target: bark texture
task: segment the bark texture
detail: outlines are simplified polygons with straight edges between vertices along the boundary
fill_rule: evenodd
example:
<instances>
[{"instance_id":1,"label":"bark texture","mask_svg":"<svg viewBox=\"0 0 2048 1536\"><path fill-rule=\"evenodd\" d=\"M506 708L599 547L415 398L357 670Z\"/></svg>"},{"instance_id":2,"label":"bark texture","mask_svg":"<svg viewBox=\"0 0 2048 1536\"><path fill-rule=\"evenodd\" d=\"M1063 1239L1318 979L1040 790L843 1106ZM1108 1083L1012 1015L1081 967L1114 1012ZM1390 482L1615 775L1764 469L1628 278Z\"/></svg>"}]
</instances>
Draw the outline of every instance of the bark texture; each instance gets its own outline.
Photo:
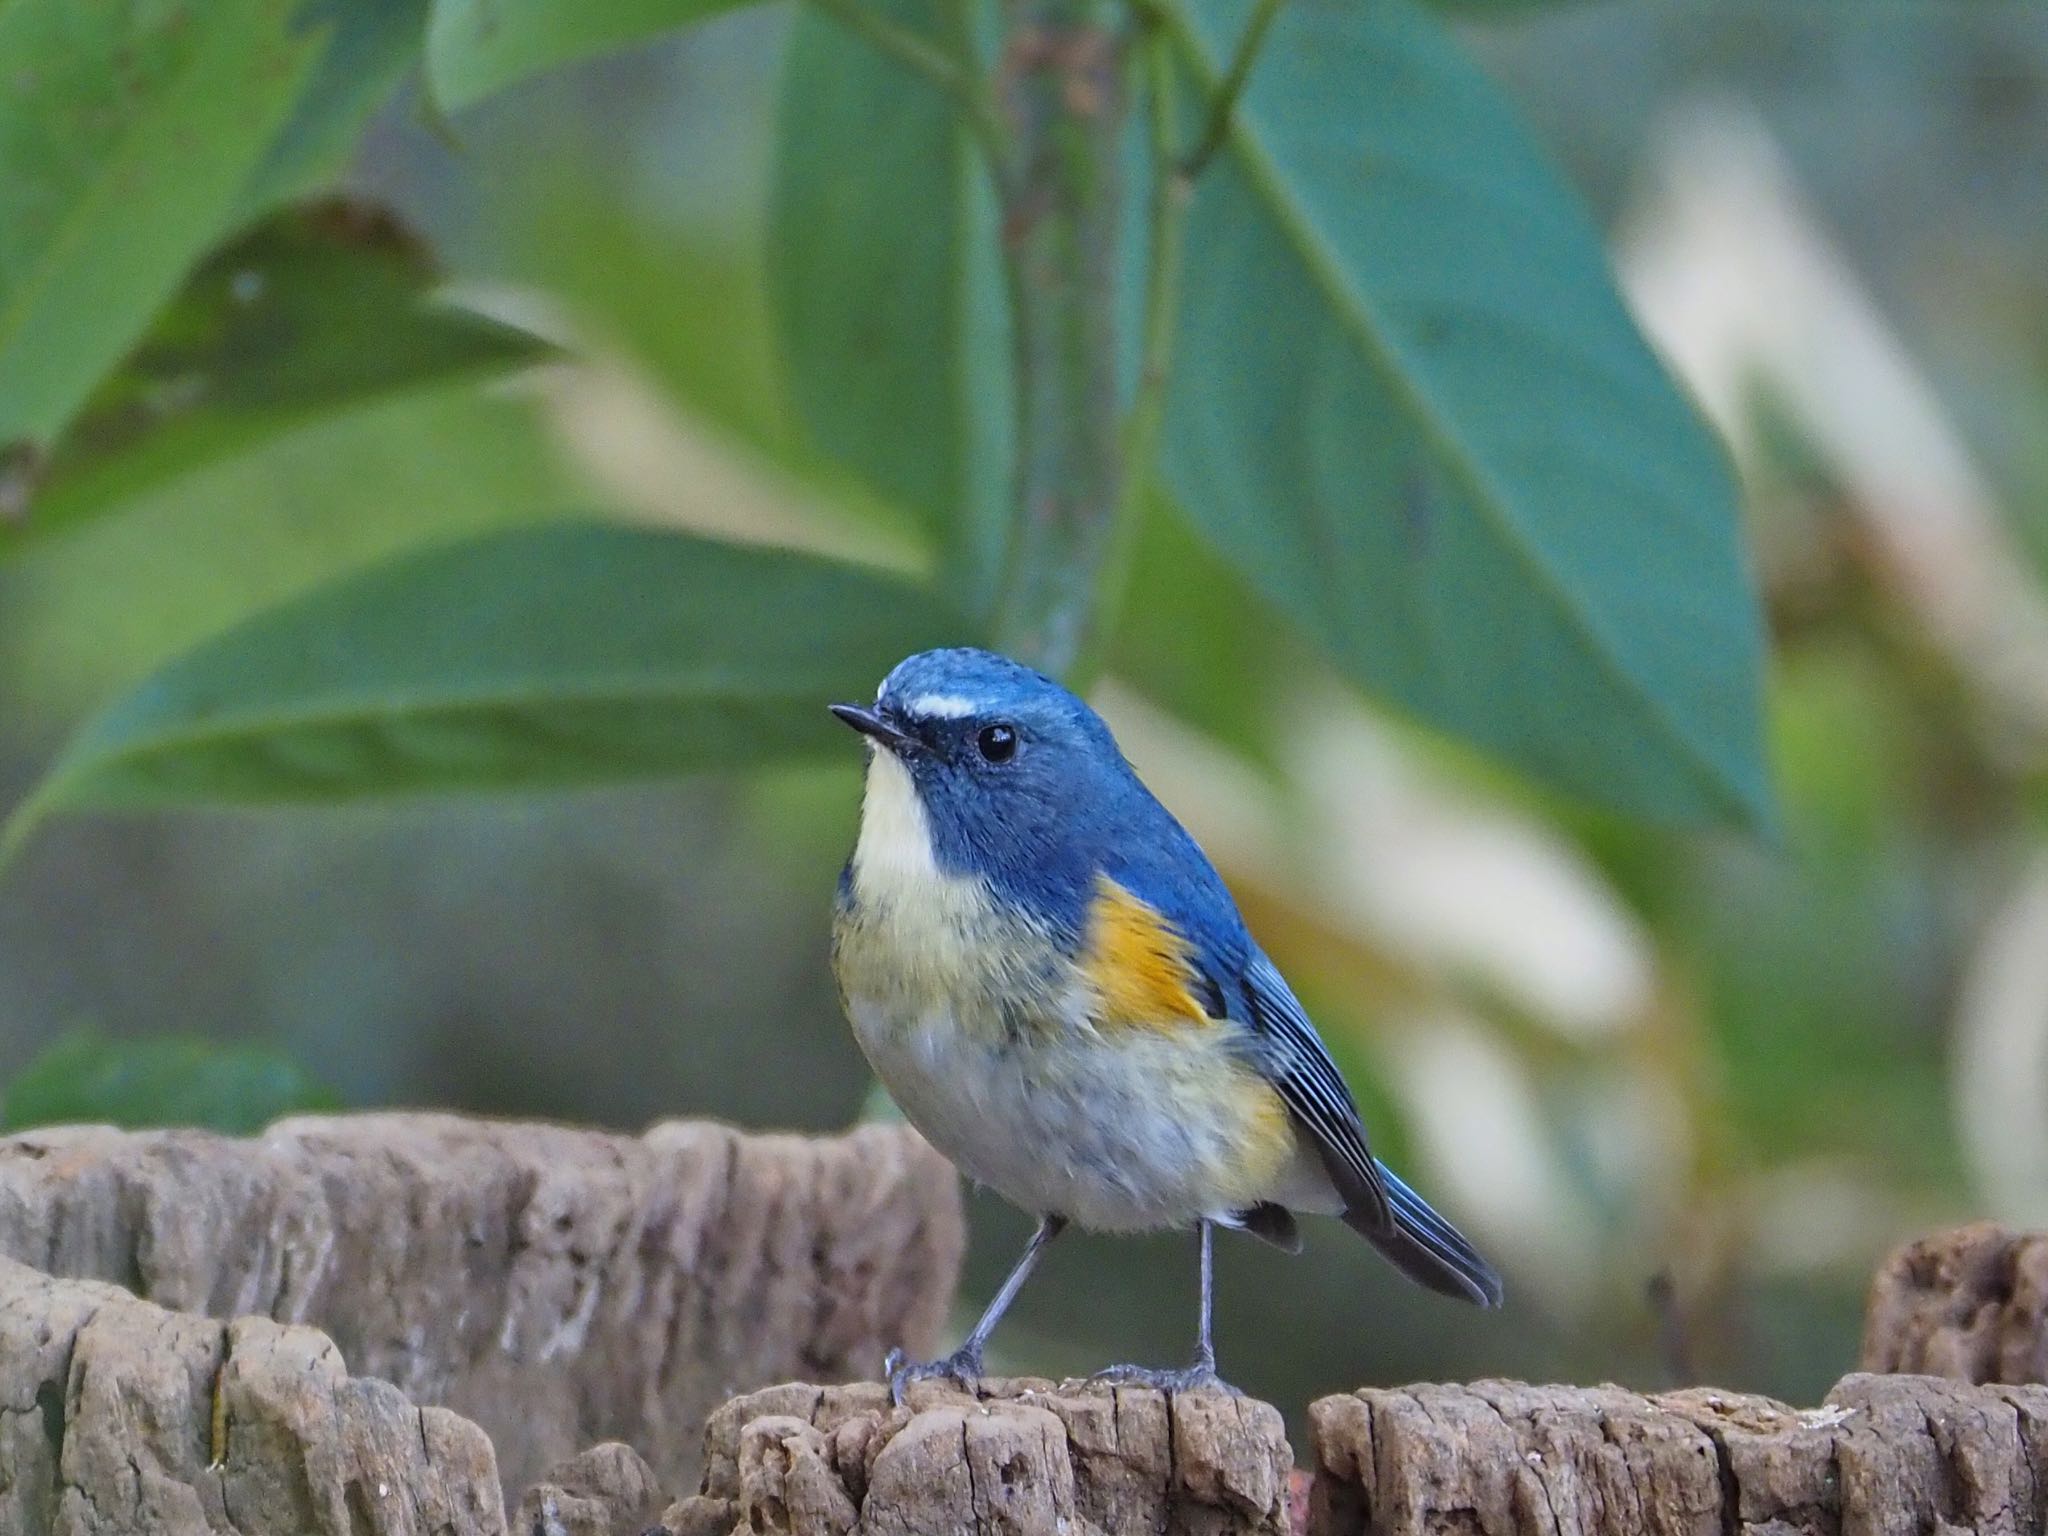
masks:
<instances>
[{"instance_id":1,"label":"bark texture","mask_svg":"<svg viewBox=\"0 0 2048 1536\"><path fill-rule=\"evenodd\" d=\"M0 1531L10 1536L491 1536L504 1530L504 1512L492 1444L477 1426L442 1408L418 1408L386 1382L351 1378L331 1340L314 1330L255 1318L224 1322L168 1311L109 1284L58 1280L0 1259Z\"/></svg>"},{"instance_id":2,"label":"bark texture","mask_svg":"<svg viewBox=\"0 0 2048 1536\"><path fill-rule=\"evenodd\" d=\"M1879 1269L1870 1291L1861 1361L1867 1371L1926 1373L1975 1382L2048 1383L2048 1233L2016 1233L1992 1223L1979 1223L1928 1237L1895 1251Z\"/></svg>"},{"instance_id":3,"label":"bark texture","mask_svg":"<svg viewBox=\"0 0 2048 1536\"><path fill-rule=\"evenodd\" d=\"M512 1524L513 1536L640 1536L654 1526L668 1500L650 1466L635 1450L620 1443L606 1443L588 1450L553 1470L521 1499Z\"/></svg>"},{"instance_id":4,"label":"bark texture","mask_svg":"<svg viewBox=\"0 0 2048 1536\"><path fill-rule=\"evenodd\" d=\"M1309 1410L1317 1480L1310 1517L1310 1536L1451 1536L1534 1536L1852 1536L1975 1531L2000 1536L2034 1536L2048 1530L2048 1388L1974 1385L1927 1377L1855 1375L1844 1379L1819 1409L1796 1411L1772 1400L1696 1389L1649 1398L1613 1387L1579 1388L1496 1382L1364 1391L1318 1401Z\"/></svg>"},{"instance_id":5,"label":"bark texture","mask_svg":"<svg viewBox=\"0 0 2048 1536\"><path fill-rule=\"evenodd\" d=\"M951 1297L963 1232L953 1172L908 1131L875 1127L824 1142L677 1124L629 1137L420 1114L289 1121L254 1141L76 1127L0 1140L0 1534L15 1536L637 1536L655 1522L672 1536L910 1536L921 1533L1279 1535L1302 1522L1279 1413L1232 1395L1025 1381L916 1385L901 1408L878 1385L747 1387L778 1375L861 1373L893 1342L927 1345ZM1700 1389L1663 1395L1499 1382L1362 1391L1313 1404L1313 1535L1850 1536L1961 1531L2048 1536L2048 1387L1896 1374L1849 1376L1817 1410ZM1980 1226L1917 1244L1890 1260L1874 1286L1866 1358L1973 1377L2041 1376L2048 1240ZM666 1505L701 1461L701 1493ZM527 1490L508 1522L502 1477Z\"/></svg>"},{"instance_id":6,"label":"bark texture","mask_svg":"<svg viewBox=\"0 0 2048 1536\"><path fill-rule=\"evenodd\" d=\"M1279 1413L1266 1404L1224 1393L1162 1394L1145 1388L987 1381L972 1395L946 1383L916 1383L899 1409L880 1385L778 1387L737 1399L716 1410L706 1428L704 1492L674 1505L662 1522L670 1536L949 1536L959 1533L1046 1536L1146 1533L1150 1536L1284 1535L1291 1455Z\"/></svg>"},{"instance_id":7,"label":"bark texture","mask_svg":"<svg viewBox=\"0 0 2048 1536\"><path fill-rule=\"evenodd\" d=\"M839 1138L747 1135L705 1123L664 1123L637 1137L436 1115L385 1114L291 1120L247 1142L187 1130L144 1134L78 1126L0 1139L0 1253L50 1275L111 1281L178 1314L192 1339L220 1336L219 1320L252 1316L322 1329L358 1376L381 1377L411 1399L468 1415L492 1437L507 1487L515 1490L594 1442L620 1439L645 1448L670 1488L691 1484L704 1414L734 1391L780 1379L871 1374L890 1345L928 1346L951 1301L964 1234L955 1173L911 1131L874 1125Z\"/></svg>"}]
</instances>

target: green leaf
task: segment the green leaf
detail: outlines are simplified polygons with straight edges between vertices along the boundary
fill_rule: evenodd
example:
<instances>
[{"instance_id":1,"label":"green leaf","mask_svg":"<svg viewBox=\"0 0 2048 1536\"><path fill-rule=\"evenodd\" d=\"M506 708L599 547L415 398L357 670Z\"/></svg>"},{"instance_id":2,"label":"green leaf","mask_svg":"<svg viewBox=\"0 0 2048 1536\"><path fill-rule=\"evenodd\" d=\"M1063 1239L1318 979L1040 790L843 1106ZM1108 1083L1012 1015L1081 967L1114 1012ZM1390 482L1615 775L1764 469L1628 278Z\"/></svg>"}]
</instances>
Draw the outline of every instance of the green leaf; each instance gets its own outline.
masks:
<instances>
[{"instance_id":1,"label":"green leaf","mask_svg":"<svg viewBox=\"0 0 2048 1536\"><path fill-rule=\"evenodd\" d=\"M420 51L430 0L308 0L297 24L325 36L320 60L290 114L242 190L233 222L238 224L266 213L276 206L327 188L353 157L360 134L370 117L390 96Z\"/></svg>"},{"instance_id":2,"label":"green leaf","mask_svg":"<svg viewBox=\"0 0 2048 1536\"><path fill-rule=\"evenodd\" d=\"M107 1039L89 1030L64 1034L30 1061L7 1085L0 1105L0 1130L10 1132L59 1123L102 1123L132 1129L168 1126L198 1126L230 1134L251 1135L286 1114L338 1108L338 1101L282 1054L260 1046L227 1045L191 1038Z\"/></svg>"},{"instance_id":3,"label":"green leaf","mask_svg":"<svg viewBox=\"0 0 2048 1536\"><path fill-rule=\"evenodd\" d=\"M8 732L26 748L76 724L94 705L129 689L173 658L239 621L352 571L422 546L550 519L587 499L591 488L556 451L544 410L523 392L485 390L461 381L333 415L146 491L115 517L99 519L0 562L0 672L8 680Z\"/></svg>"},{"instance_id":4,"label":"green leaf","mask_svg":"<svg viewBox=\"0 0 2048 1536\"><path fill-rule=\"evenodd\" d=\"M435 273L423 250L379 208L334 202L280 217L211 256L157 321L142 346L96 394L0 532L0 558L35 539L119 507L165 482L339 410L468 378L488 378L545 354L537 338L480 316L425 301Z\"/></svg>"},{"instance_id":5,"label":"green leaf","mask_svg":"<svg viewBox=\"0 0 2048 1536\"><path fill-rule=\"evenodd\" d=\"M968 613L984 614L993 603L1013 458L1007 310L996 246L994 192L963 116L937 88L806 6L795 17L785 68L770 219L769 294L795 406L820 451L858 473L875 493L917 514L945 549L945 587ZM935 35L945 15L931 0L877 0L877 11L900 26Z\"/></svg>"},{"instance_id":6,"label":"green leaf","mask_svg":"<svg viewBox=\"0 0 2048 1536\"><path fill-rule=\"evenodd\" d=\"M745 0L548 0L434 0L426 42L428 79L436 100L443 109L452 112L545 69L624 46L732 9Z\"/></svg>"},{"instance_id":7,"label":"green leaf","mask_svg":"<svg viewBox=\"0 0 2048 1536\"><path fill-rule=\"evenodd\" d=\"M1131 565L1139 574L1120 608L1106 668L1182 720L1252 761L1271 766L1285 734L1277 730L1278 705L1292 701L1278 680L1298 678L1319 663L1305 644L1275 620L1270 606L1247 588L1239 573L1192 533L1178 507L1157 493L1145 499Z\"/></svg>"},{"instance_id":8,"label":"green leaf","mask_svg":"<svg viewBox=\"0 0 2048 1536\"><path fill-rule=\"evenodd\" d=\"M581 166L544 164L529 171L493 211L508 279L542 289L573 318L579 340L627 359L675 404L771 463L792 469L816 467L797 462L797 434L776 370L758 242L723 231L650 217L616 192L593 186Z\"/></svg>"},{"instance_id":9,"label":"green leaf","mask_svg":"<svg viewBox=\"0 0 2048 1536\"><path fill-rule=\"evenodd\" d=\"M419 791L589 784L844 751L848 744L822 707L833 698L863 695L906 652L961 638L957 623L916 587L877 573L804 555L603 524L563 523L512 530L400 558L258 615L171 663L87 726L8 826L2 847L13 847L43 813L71 807L131 808L197 802L321 801Z\"/></svg>"},{"instance_id":10,"label":"green leaf","mask_svg":"<svg viewBox=\"0 0 2048 1536\"><path fill-rule=\"evenodd\" d=\"M1167 485L1201 531L1357 680L1409 711L1577 794L1658 819L1771 819L1760 713L1761 623L1739 540L1737 491L1720 447L1653 357L1621 307L1596 232L1494 90L1439 26L1405 0L1287 7L1270 35L1228 151L1204 176L1191 207L1181 329L1161 458ZM1233 0L1168 0L1187 68L1212 83L1246 12Z\"/></svg>"},{"instance_id":11,"label":"green leaf","mask_svg":"<svg viewBox=\"0 0 2048 1536\"><path fill-rule=\"evenodd\" d=\"M1540 13L1575 6L1587 6L1597 0L1427 0L1431 8L1464 19L1483 21L1526 18Z\"/></svg>"},{"instance_id":12,"label":"green leaf","mask_svg":"<svg viewBox=\"0 0 2048 1536\"><path fill-rule=\"evenodd\" d=\"M0 282L0 445L51 440L115 360L128 350L201 252L217 238L319 62L326 33L292 0L9 0L0 11Z\"/></svg>"}]
</instances>

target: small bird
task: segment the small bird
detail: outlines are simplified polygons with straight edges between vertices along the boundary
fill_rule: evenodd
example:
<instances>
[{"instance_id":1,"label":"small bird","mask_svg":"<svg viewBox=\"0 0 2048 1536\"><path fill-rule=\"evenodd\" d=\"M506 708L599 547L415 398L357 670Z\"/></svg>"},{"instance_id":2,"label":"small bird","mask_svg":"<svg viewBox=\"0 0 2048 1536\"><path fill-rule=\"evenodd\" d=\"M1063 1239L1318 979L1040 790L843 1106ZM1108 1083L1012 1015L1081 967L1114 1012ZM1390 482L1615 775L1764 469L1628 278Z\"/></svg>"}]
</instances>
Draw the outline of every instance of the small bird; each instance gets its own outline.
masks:
<instances>
[{"instance_id":1,"label":"small bird","mask_svg":"<svg viewBox=\"0 0 2048 1536\"><path fill-rule=\"evenodd\" d=\"M967 1175L1039 1219L1029 1244L961 1348L940 1360L913 1363L894 1350L886 1366L894 1393L922 1377L978 1378L987 1341L1047 1246L1069 1223L1105 1233L1190 1229L1198 1239L1200 1300L1196 1355L1185 1370L1111 1366L1097 1376L1173 1389L1220 1385L1212 1336L1212 1228L1241 1228L1291 1252L1300 1247L1294 1212L1337 1214L1415 1282L1487 1308L1501 1304L1501 1280L1461 1235L1371 1153L1355 1102L1328 1051L1279 971L1253 940L1221 878L1197 844L1136 776L1101 717L1059 683L994 652L956 647L912 655L884 678L874 703L830 706L871 748L857 843L840 880L831 953L842 1002L865 1056L908 1120Z\"/></svg>"}]
</instances>

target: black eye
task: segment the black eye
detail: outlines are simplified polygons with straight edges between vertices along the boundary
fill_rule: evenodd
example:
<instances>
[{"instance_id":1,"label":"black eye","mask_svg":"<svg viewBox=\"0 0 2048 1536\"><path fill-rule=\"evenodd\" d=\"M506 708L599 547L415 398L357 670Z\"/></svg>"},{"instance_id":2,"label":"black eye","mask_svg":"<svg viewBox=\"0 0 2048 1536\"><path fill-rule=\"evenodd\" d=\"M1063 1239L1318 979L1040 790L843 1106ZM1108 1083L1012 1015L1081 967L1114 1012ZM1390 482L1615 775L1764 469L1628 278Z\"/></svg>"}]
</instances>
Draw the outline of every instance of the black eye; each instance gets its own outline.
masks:
<instances>
[{"instance_id":1,"label":"black eye","mask_svg":"<svg viewBox=\"0 0 2048 1536\"><path fill-rule=\"evenodd\" d=\"M980 729L977 738L977 746L983 758L992 763L1004 762L1014 757L1017 747L1017 737L1014 728L1006 724L994 724Z\"/></svg>"}]
</instances>

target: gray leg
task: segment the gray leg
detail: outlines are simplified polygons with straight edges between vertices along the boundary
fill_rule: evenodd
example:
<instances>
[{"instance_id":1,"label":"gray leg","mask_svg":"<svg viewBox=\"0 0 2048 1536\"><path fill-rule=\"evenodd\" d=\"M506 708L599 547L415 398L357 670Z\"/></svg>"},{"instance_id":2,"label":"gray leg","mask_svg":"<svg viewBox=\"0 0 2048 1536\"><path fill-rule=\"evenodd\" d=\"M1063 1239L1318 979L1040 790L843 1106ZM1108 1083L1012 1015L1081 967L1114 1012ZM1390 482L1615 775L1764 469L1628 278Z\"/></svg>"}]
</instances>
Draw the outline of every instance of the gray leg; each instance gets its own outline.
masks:
<instances>
[{"instance_id":1,"label":"gray leg","mask_svg":"<svg viewBox=\"0 0 2048 1536\"><path fill-rule=\"evenodd\" d=\"M1210 1389L1236 1392L1217 1375L1212 1331L1213 1285L1212 1223L1202 1219L1197 1226L1200 1292L1197 1347L1194 1361L1185 1369L1173 1370L1124 1364L1113 1365L1095 1373L1090 1379L1149 1385L1163 1391Z\"/></svg>"},{"instance_id":2,"label":"gray leg","mask_svg":"<svg viewBox=\"0 0 2048 1536\"><path fill-rule=\"evenodd\" d=\"M1026 1248L962 1346L951 1355L929 1362L910 1362L900 1348L891 1351L884 1364L894 1400L901 1403L904 1386L910 1381L944 1377L966 1384L983 1375L983 1350L988 1340L1035 1267L1044 1249L1067 1225L1066 1218L1055 1215L1044 1215Z\"/></svg>"}]
</instances>

